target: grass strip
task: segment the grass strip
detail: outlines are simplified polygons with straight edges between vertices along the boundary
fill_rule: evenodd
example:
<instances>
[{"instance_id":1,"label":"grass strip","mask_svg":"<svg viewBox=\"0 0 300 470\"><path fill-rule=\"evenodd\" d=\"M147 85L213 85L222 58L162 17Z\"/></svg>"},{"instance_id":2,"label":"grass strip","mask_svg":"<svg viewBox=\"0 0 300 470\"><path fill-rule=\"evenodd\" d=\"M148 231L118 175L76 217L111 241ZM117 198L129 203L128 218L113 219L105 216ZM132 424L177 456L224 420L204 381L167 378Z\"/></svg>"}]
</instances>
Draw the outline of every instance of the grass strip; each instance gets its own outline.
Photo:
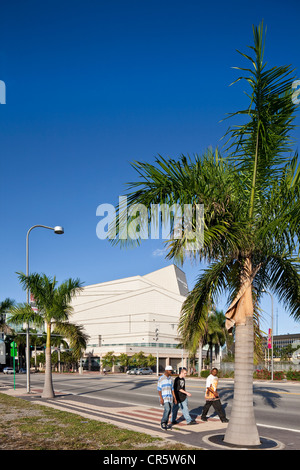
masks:
<instances>
[{"instance_id":1,"label":"grass strip","mask_svg":"<svg viewBox=\"0 0 300 470\"><path fill-rule=\"evenodd\" d=\"M100 422L95 420L84 418L82 416L31 403L25 400L0 393L0 450L7 450L200 450L180 443L171 443L150 435L118 427L114 425Z\"/></svg>"}]
</instances>

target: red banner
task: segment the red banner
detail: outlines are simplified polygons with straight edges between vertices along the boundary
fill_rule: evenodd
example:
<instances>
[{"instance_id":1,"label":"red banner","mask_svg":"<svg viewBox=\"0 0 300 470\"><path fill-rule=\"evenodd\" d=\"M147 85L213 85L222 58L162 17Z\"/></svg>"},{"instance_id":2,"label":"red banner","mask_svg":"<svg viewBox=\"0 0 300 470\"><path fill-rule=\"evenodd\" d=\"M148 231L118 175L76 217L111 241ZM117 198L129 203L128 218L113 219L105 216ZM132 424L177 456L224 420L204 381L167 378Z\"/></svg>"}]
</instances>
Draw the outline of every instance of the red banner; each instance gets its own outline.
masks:
<instances>
[{"instance_id":1,"label":"red banner","mask_svg":"<svg viewBox=\"0 0 300 470\"><path fill-rule=\"evenodd\" d=\"M272 329L269 329L268 338L268 349L272 349Z\"/></svg>"}]
</instances>

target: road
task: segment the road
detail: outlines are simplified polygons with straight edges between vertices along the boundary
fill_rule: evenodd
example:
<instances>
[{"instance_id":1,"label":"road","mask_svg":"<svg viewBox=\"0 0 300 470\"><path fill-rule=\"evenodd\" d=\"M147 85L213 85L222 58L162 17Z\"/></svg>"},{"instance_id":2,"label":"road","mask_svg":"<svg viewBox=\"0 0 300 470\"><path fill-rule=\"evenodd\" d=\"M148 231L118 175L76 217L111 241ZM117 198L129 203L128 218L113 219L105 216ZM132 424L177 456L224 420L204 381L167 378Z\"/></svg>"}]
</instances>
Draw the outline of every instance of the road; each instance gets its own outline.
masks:
<instances>
[{"instance_id":1,"label":"road","mask_svg":"<svg viewBox=\"0 0 300 470\"><path fill-rule=\"evenodd\" d=\"M105 405L109 403L111 407L130 406L149 407L160 410L156 387L157 379L156 375L144 376L138 376L123 374L114 374L102 376L98 373L84 373L83 375L75 374L53 374L54 391L70 400L76 398L80 403ZM286 433L290 433L290 440L297 443L296 448L300 449L300 383L254 381L254 402L256 421L262 435L269 435L268 430L280 430ZM191 413L200 416L204 402L205 379L186 379L186 389L193 394L189 399L189 408ZM234 384L232 379L219 379L219 394L229 420L232 405ZM31 391L41 392L43 387L44 374L31 374ZM13 376L1 374L0 379L0 392L2 387L13 386ZM16 374L16 387L26 387L26 375ZM213 417L213 408L209 411Z\"/></svg>"}]
</instances>

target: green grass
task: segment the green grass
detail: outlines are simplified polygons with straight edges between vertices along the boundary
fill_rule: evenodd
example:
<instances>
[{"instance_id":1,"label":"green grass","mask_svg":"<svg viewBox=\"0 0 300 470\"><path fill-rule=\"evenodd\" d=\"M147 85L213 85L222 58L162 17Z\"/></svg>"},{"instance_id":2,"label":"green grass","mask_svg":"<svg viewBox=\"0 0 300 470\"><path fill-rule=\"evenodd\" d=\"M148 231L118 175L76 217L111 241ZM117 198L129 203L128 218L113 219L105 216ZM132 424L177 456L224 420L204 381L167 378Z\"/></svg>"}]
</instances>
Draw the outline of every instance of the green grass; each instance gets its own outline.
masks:
<instances>
[{"instance_id":1,"label":"green grass","mask_svg":"<svg viewBox=\"0 0 300 470\"><path fill-rule=\"evenodd\" d=\"M156 437L122 428L109 424L90 419L75 414L57 410L44 406L36 405L19 398L13 397L0 393L0 450L133 450L179 450L196 449L179 443L170 443Z\"/></svg>"}]
</instances>

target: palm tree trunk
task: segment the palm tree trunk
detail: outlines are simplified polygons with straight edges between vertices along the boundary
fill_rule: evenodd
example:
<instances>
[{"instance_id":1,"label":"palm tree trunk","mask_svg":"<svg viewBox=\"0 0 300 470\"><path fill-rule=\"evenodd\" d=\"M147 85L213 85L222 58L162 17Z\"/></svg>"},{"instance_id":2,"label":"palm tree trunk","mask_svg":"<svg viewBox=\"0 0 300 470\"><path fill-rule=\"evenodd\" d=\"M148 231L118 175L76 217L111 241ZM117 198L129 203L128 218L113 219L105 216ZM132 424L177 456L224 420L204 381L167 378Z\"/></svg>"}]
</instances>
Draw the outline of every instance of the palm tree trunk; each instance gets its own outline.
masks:
<instances>
[{"instance_id":1,"label":"palm tree trunk","mask_svg":"<svg viewBox=\"0 0 300 470\"><path fill-rule=\"evenodd\" d=\"M47 331L46 352L46 363L45 378L44 387L42 395L42 398L52 398L55 396L53 387L52 378L51 356L51 325L49 322L47 325Z\"/></svg>"},{"instance_id":2,"label":"palm tree trunk","mask_svg":"<svg viewBox=\"0 0 300 470\"><path fill-rule=\"evenodd\" d=\"M260 441L254 416L253 393L253 316L246 316L246 324L236 324L235 349L235 368L234 391L234 397L232 410L229 423L225 434L224 441L225 442L237 445L254 446L260 444Z\"/></svg>"}]
</instances>

